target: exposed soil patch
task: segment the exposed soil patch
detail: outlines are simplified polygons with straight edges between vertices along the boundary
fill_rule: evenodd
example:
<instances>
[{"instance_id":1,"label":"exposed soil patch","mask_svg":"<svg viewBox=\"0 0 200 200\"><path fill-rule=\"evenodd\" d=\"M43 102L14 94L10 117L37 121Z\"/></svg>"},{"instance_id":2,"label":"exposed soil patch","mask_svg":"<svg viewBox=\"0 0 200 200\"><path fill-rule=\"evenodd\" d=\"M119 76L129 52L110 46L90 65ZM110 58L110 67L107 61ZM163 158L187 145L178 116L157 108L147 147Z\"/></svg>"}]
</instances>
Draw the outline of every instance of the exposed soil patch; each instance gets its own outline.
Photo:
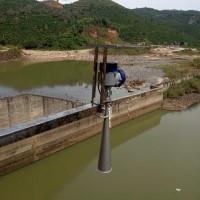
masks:
<instances>
[{"instance_id":1,"label":"exposed soil patch","mask_svg":"<svg viewBox=\"0 0 200 200\"><path fill-rule=\"evenodd\" d=\"M48 7L53 8L59 9L63 9L64 5L58 2L58 1L51 0L47 0L42 2L48 6Z\"/></svg>"},{"instance_id":2,"label":"exposed soil patch","mask_svg":"<svg viewBox=\"0 0 200 200\"><path fill-rule=\"evenodd\" d=\"M91 36L95 38L99 37L98 36L98 35L97 31L93 31L92 33L91 31Z\"/></svg>"},{"instance_id":3,"label":"exposed soil patch","mask_svg":"<svg viewBox=\"0 0 200 200\"><path fill-rule=\"evenodd\" d=\"M94 55L90 54L90 50L86 49L88 50L83 50L65 51L52 51L34 50L23 50L24 54L24 59L31 62L45 62L56 61L73 60L74 60L93 61L93 56Z\"/></svg>"},{"instance_id":4,"label":"exposed soil patch","mask_svg":"<svg viewBox=\"0 0 200 200\"><path fill-rule=\"evenodd\" d=\"M115 30L109 28L108 31L108 35L111 37L116 37L116 39L119 35L119 33Z\"/></svg>"}]
</instances>

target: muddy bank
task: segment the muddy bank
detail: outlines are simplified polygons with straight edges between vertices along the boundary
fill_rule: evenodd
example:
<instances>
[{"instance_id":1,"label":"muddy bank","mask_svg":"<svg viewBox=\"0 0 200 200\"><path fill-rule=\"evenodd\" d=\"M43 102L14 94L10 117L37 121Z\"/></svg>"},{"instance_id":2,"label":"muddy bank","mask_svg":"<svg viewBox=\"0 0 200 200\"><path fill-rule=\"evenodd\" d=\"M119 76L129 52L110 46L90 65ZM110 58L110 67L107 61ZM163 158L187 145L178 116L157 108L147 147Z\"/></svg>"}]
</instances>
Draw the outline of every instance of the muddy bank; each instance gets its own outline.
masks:
<instances>
[{"instance_id":1,"label":"muddy bank","mask_svg":"<svg viewBox=\"0 0 200 200\"><path fill-rule=\"evenodd\" d=\"M164 100L161 107L163 109L171 111L179 111L184 110L190 107L195 104L200 102L200 94L192 93L193 94L188 94L178 98L168 98L164 99Z\"/></svg>"},{"instance_id":2,"label":"muddy bank","mask_svg":"<svg viewBox=\"0 0 200 200\"><path fill-rule=\"evenodd\" d=\"M23 50L24 54L24 55L23 59L26 60L33 62L47 62L56 61L73 60L74 60L93 61L93 55L89 52L92 50L88 49L85 49L87 50L81 50L63 51L54 51L36 50Z\"/></svg>"},{"instance_id":3,"label":"muddy bank","mask_svg":"<svg viewBox=\"0 0 200 200\"><path fill-rule=\"evenodd\" d=\"M21 50L17 48L12 48L10 49L1 50L0 53L0 62L6 62L16 60L18 60L22 59L23 55L23 54L22 50Z\"/></svg>"}]
</instances>

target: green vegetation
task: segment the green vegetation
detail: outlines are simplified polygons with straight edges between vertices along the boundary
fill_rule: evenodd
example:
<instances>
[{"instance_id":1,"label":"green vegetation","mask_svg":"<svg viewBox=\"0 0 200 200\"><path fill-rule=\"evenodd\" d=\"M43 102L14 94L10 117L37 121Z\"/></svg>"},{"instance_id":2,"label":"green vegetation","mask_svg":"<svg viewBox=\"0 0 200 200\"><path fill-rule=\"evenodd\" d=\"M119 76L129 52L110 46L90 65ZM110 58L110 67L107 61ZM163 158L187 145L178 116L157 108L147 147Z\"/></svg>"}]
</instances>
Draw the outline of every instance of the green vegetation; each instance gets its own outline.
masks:
<instances>
[{"instance_id":1,"label":"green vegetation","mask_svg":"<svg viewBox=\"0 0 200 200\"><path fill-rule=\"evenodd\" d=\"M169 88L165 94L165 97L172 98L176 98L182 96L184 96L186 94L196 93L200 93L200 77L197 77L186 81L184 81L178 84L174 85Z\"/></svg>"},{"instance_id":2,"label":"green vegetation","mask_svg":"<svg viewBox=\"0 0 200 200\"><path fill-rule=\"evenodd\" d=\"M11 48L8 50L0 51L0 61L4 61L18 59L22 56L22 51L20 49L16 48Z\"/></svg>"},{"instance_id":3,"label":"green vegetation","mask_svg":"<svg viewBox=\"0 0 200 200\"><path fill-rule=\"evenodd\" d=\"M190 64L191 67L198 69L200 69L200 58L197 58L193 60Z\"/></svg>"},{"instance_id":4,"label":"green vegetation","mask_svg":"<svg viewBox=\"0 0 200 200\"><path fill-rule=\"evenodd\" d=\"M1 45L5 46L6 44L6 40L2 38L0 38L0 45Z\"/></svg>"},{"instance_id":5,"label":"green vegetation","mask_svg":"<svg viewBox=\"0 0 200 200\"><path fill-rule=\"evenodd\" d=\"M162 67L163 73L164 71L165 76L171 79L181 78L182 77L188 74L189 70L189 68L188 63L182 63L180 64L166 65Z\"/></svg>"},{"instance_id":6,"label":"green vegetation","mask_svg":"<svg viewBox=\"0 0 200 200\"><path fill-rule=\"evenodd\" d=\"M5 50L6 47L1 45L0 46L0 50Z\"/></svg>"},{"instance_id":7,"label":"green vegetation","mask_svg":"<svg viewBox=\"0 0 200 200\"><path fill-rule=\"evenodd\" d=\"M165 34L163 35L165 39L167 39L165 42L169 43L170 39L171 40L173 44L178 44L190 46L200 46L200 36L199 32L200 28L200 12L191 10L189 11L167 10L160 11L153 9L147 8L143 8L141 9L136 9L132 11L136 13L142 17L144 17L152 22L155 22L164 27L166 28L161 31ZM172 31L168 37L166 35L169 27ZM156 35L153 37L161 37Z\"/></svg>"},{"instance_id":8,"label":"green vegetation","mask_svg":"<svg viewBox=\"0 0 200 200\"><path fill-rule=\"evenodd\" d=\"M163 71L165 75L165 77L167 77L171 79L174 79L181 78L189 74L190 73L195 73L199 71L200 67L200 58L196 58L191 61L184 62L170 65L165 65L160 67Z\"/></svg>"},{"instance_id":9,"label":"green vegetation","mask_svg":"<svg viewBox=\"0 0 200 200\"><path fill-rule=\"evenodd\" d=\"M196 76L195 78L189 80L183 81L180 83L172 85L165 93L165 97L172 98L176 98L182 96L186 95L184 94L196 93L200 93L200 76ZM165 66L162 68L165 74L165 76L171 79L181 78L189 74L189 72L198 72L200 68L200 59L198 58L199 59L194 59L194 60L190 62L186 62L169 66Z\"/></svg>"},{"instance_id":10,"label":"green vegetation","mask_svg":"<svg viewBox=\"0 0 200 200\"><path fill-rule=\"evenodd\" d=\"M80 0L71 4L66 4L60 9L46 5L45 3L34 0L0 0L0 45L16 45L29 49L62 49L60 50L84 48L84 43L122 43L126 42L131 43L158 44L183 44L189 47L195 46L200 47L200 12L194 11L159 11L151 9L128 9L110 0Z\"/></svg>"}]
</instances>

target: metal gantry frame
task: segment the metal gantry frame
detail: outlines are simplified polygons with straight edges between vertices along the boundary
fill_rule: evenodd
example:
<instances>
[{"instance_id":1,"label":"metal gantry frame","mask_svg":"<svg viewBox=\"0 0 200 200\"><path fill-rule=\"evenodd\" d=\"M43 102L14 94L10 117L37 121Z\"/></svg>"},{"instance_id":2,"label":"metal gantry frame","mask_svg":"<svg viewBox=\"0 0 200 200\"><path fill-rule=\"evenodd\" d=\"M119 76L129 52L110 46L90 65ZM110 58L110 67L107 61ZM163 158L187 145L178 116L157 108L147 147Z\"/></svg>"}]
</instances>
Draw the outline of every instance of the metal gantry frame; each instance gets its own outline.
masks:
<instances>
[{"instance_id":1,"label":"metal gantry frame","mask_svg":"<svg viewBox=\"0 0 200 200\"><path fill-rule=\"evenodd\" d=\"M93 73L93 77L92 94L92 98L91 102L93 106L95 104L96 90L97 81L98 69L99 50L99 49L103 49L103 68L101 76L101 85L100 102L100 103L101 108L104 104L106 100L105 92L106 94L105 88L105 84L106 66L108 54L108 50L109 48L118 49L132 49L145 48L149 48L149 46L131 45L120 45L116 44L110 45L92 44L87 44L87 46L94 48L94 60Z\"/></svg>"},{"instance_id":2,"label":"metal gantry frame","mask_svg":"<svg viewBox=\"0 0 200 200\"><path fill-rule=\"evenodd\" d=\"M94 61L93 74L93 78L92 95L92 100L91 102L93 106L95 102L96 92L97 79L98 71L98 66L99 50L99 46L97 46L99 45L95 46L94 51ZM106 68L107 58L108 48L106 47L104 47L103 54L103 68L101 76L101 88L100 101L100 105L103 106L105 99L105 80Z\"/></svg>"}]
</instances>

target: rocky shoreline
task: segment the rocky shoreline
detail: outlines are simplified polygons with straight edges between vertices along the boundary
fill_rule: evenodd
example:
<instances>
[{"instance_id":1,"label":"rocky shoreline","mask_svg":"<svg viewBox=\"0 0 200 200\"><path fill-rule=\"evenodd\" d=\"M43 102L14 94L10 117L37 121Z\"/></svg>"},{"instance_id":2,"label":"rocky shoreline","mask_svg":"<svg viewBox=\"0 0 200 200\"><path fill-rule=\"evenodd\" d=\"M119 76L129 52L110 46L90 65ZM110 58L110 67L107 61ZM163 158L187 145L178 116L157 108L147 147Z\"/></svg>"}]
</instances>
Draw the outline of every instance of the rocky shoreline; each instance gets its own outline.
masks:
<instances>
[{"instance_id":1,"label":"rocky shoreline","mask_svg":"<svg viewBox=\"0 0 200 200\"><path fill-rule=\"evenodd\" d=\"M168 98L164 99L164 100L161 106L162 109L170 111L180 111L185 110L195 104L200 102L200 94L194 93L190 93L192 94L188 94L177 98Z\"/></svg>"}]
</instances>

